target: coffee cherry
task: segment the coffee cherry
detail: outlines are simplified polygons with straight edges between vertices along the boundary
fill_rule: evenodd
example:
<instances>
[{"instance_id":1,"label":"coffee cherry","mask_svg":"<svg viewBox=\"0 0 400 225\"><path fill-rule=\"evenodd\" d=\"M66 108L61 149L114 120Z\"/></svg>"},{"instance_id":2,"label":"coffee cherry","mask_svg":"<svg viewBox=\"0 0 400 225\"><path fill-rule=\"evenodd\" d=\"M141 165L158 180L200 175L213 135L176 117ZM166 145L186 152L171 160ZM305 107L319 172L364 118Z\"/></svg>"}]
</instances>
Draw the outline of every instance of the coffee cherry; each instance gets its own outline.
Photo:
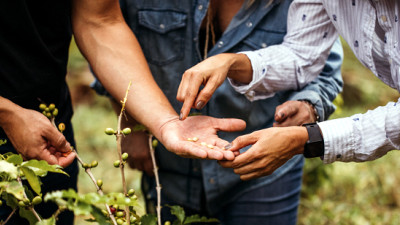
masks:
<instances>
[{"instance_id":1,"label":"coffee cherry","mask_svg":"<svg viewBox=\"0 0 400 225\"><path fill-rule=\"evenodd\" d=\"M50 111L53 111L55 108L55 103L54 105L53 103L48 106L48 107Z\"/></svg>"},{"instance_id":2,"label":"coffee cherry","mask_svg":"<svg viewBox=\"0 0 400 225\"><path fill-rule=\"evenodd\" d=\"M116 211L116 208L112 206L110 207L110 211L113 215Z\"/></svg>"},{"instance_id":3,"label":"coffee cherry","mask_svg":"<svg viewBox=\"0 0 400 225\"><path fill-rule=\"evenodd\" d=\"M43 103L39 105L39 109L43 111L47 108L46 104L43 104Z\"/></svg>"},{"instance_id":4,"label":"coffee cherry","mask_svg":"<svg viewBox=\"0 0 400 225\"><path fill-rule=\"evenodd\" d=\"M116 160L114 163L114 167L119 168L120 164L120 160Z\"/></svg>"},{"instance_id":5,"label":"coffee cherry","mask_svg":"<svg viewBox=\"0 0 400 225\"><path fill-rule=\"evenodd\" d=\"M104 216L108 216L108 212L106 210L102 209L101 212L102 212ZM110 211L111 211L111 210L110 209Z\"/></svg>"},{"instance_id":6,"label":"coffee cherry","mask_svg":"<svg viewBox=\"0 0 400 225\"><path fill-rule=\"evenodd\" d=\"M105 131L106 134L109 135L114 135L115 133L114 129L110 128L106 128Z\"/></svg>"},{"instance_id":7,"label":"coffee cherry","mask_svg":"<svg viewBox=\"0 0 400 225\"><path fill-rule=\"evenodd\" d=\"M122 130L122 133L125 135L129 135L131 133L131 129L130 128L126 128Z\"/></svg>"},{"instance_id":8,"label":"coffee cherry","mask_svg":"<svg viewBox=\"0 0 400 225\"><path fill-rule=\"evenodd\" d=\"M135 190L134 189L130 189L127 194L129 195L127 196L133 196L135 194Z\"/></svg>"},{"instance_id":9,"label":"coffee cherry","mask_svg":"<svg viewBox=\"0 0 400 225\"><path fill-rule=\"evenodd\" d=\"M138 219L136 217L132 215L130 218L130 222L133 223Z\"/></svg>"},{"instance_id":10,"label":"coffee cherry","mask_svg":"<svg viewBox=\"0 0 400 225\"><path fill-rule=\"evenodd\" d=\"M122 225L124 221L121 219L117 219L116 221L118 225Z\"/></svg>"},{"instance_id":11,"label":"coffee cherry","mask_svg":"<svg viewBox=\"0 0 400 225\"><path fill-rule=\"evenodd\" d=\"M94 168L98 166L98 161L94 160L93 162L92 160L91 167Z\"/></svg>"},{"instance_id":12,"label":"coffee cherry","mask_svg":"<svg viewBox=\"0 0 400 225\"><path fill-rule=\"evenodd\" d=\"M120 211L116 212L116 217L124 217L124 212L123 211Z\"/></svg>"},{"instance_id":13,"label":"coffee cherry","mask_svg":"<svg viewBox=\"0 0 400 225\"><path fill-rule=\"evenodd\" d=\"M123 156L121 156L124 161L126 161L127 160L129 155L128 156L128 152L127 154L126 152L121 155Z\"/></svg>"},{"instance_id":14,"label":"coffee cherry","mask_svg":"<svg viewBox=\"0 0 400 225\"><path fill-rule=\"evenodd\" d=\"M171 225L171 222L169 221L167 221L163 224L166 225Z\"/></svg>"},{"instance_id":15,"label":"coffee cherry","mask_svg":"<svg viewBox=\"0 0 400 225\"><path fill-rule=\"evenodd\" d=\"M18 203L19 206L22 207L26 207L26 204L22 201L20 200Z\"/></svg>"},{"instance_id":16,"label":"coffee cherry","mask_svg":"<svg viewBox=\"0 0 400 225\"><path fill-rule=\"evenodd\" d=\"M155 138L152 142L152 147L155 148L158 146L158 140L156 139Z\"/></svg>"},{"instance_id":17,"label":"coffee cherry","mask_svg":"<svg viewBox=\"0 0 400 225\"><path fill-rule=\"evenodd\" d=\"M98 187L100 187L101 188L103 184L103 182L100 178L98 181L97 179L97 183L96 181Z\"/></svg>"},{"instance_id":18,"label":"coffee cherry","mask_svg":"<svg viewBox=\"0 0 400 225\"><path fill-rule=\"evenodd\" d=\"M62 132L66 129L65 124L64 123L60 123L58 126L59 131Z\"/></svg>"},{"instance_id":19,"label":"coffee cherry","mask_svg":"<svg viewBox=\"0 0 400 225\"><path fill-rule=\"evenodd\" d=\"M43 197L37 196L33 198L32 203L33 205L37 205L41 203L42 202L42 198Z\"/></svg>"},{"instance_id":20,"label":"coffee cherry","mask_svg":"<svg viewBox=\"0 0 400 225\"><path fill-rule=\"evenodd\" d=\"M0 208L3 204L3 201L1 199L0 202Z\"/></svg>"},{"instance_id":21,"label":"coffee cherry","mask_svg":"<svg viewBox=\"0 0 400 225\"><path fill-rule=\"evenodd\" d=\"M50 112L50 110L47 106L44 110L46 113L49 112Z\"/></svg>"},{"instance_id":22,"label":"coffee cherry","mask_svg":"<svg viewBox=\"0 0 400 225\"><path fill-rule=\"evenodd\" d=\"M52 116L52 115L50 112L46 112L46 117L50 119Z\"/></svg>"},{"instance_id":23,"label":"coffee cherry","mask_svg":"<svg viewBox=\"0 0 400 225\"><path fill-rule=\"evenodd\" d=\"M59 109L55 108L52 113L53 116L57 116L59 111L57 110Z\"/></svg>"},{"instance_id":24,"label":"coffee cherry","mask_svg":"<svg viewBox=\"0 0 400 225\"><path fill-rule=\"evenodd\" d=\"M82 166L84 169L90 168L90 165L86 163L83 163Z\"/></svg>"}]
</instances>

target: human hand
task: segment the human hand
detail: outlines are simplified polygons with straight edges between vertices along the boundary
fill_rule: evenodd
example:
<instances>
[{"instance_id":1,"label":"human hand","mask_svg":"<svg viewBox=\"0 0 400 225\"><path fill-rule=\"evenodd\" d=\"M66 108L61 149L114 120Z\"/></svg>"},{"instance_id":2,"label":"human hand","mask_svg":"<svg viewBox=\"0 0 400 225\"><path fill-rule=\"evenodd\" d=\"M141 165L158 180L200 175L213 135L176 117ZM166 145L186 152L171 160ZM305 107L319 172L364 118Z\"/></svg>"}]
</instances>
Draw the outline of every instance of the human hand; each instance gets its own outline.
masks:
<instances>
[{"instance_id":1,"label":"human hand","mask_svg":"<svg viewBox=\"0 0 400 225\"><path fill-rule=\"evenodd\" d=\"M213 159L220 160L224 159L229 160L233 160L235 156L234 152L224 150L224 146L228 145L228 142L219 138L216 133L219 131L224 131L231 132L243 130L246 126L244 121L239 119L219 119L207 116L191 116L182 122L176 118L170 120L162 125L160 129L161 133L159 139L167 149L183 157L192 158ZM211 149L206 146L201 145L202 142L215 146L215 147ZM196 137L200 140L194 142L189 141L186 139Z\"/></svg>"},{"instance_id":2,"label":"human hand","mask_svg":"<svg viewBox=\"0 0 400 225\"><path fill-rule=\"evenodd\" d=\"M206 59L183 73L182 79L177 92L177 100L183 102L180 117L182 120L186 119L189 114L191 108L202 109L210 99L215 91L225 80L227 76L237 81L244 83L249 83L252 79L252 69L251 64L247 56L243 54L224 53L222 54L216 55ZM204 84L204 88L199 92L200 86Z\"/></svg>"},{"instance_id":3,"label":"human hand","mask_svg":"<svg viewBox=\"0 0 400 225\"><path fill-rule=\"evenodd\" d=\"M51 123L44 115L36 111L22 108L17 106L8 117L6 122L1 125L10 141L18 153L20 153L25 160L34 159L47 161L50 164L57 164L63 167L65 167L71 164L76 156L75 152L71 151L71 147L65 138Z\"/></svg>"},{"instance_id":4,"label":"human hand","mask_svg":"<svg viewBox=\"0 0 400 225\"><path fill-rule=\"evenodd\" d=\"M275 114L275 122L272 126L276 127L299 126L306 123L311 123L317 120L314 108L311 104L304 101L288 101L278 106L277 106Z\"/></svg>"},{"instance_id":5,"label":"human hand","mask_svg":"<svg viewBox=\"0 0 400 225\"><path fill-rule=\"evenodd\" d=\"M149 138L149 134L144 131L137 131L125 136L122 140L122 152L128 152L128 157L127 162L131 168L135 168L146 173L147 175L152 176L154 175L152 161L150 153ZM123 127L130 127L132 130L137 123L132 117L128 116L128 120L122 120L121 125Z\"/></svg>"},{"instance_id":6,"label":"human hand","mask_svg":"<svg viewBox=\"0 0 400 225\"><path fill-rule=\"evenodd\" d=\"M248 180L272 174L275 170L285 163L295 155L298 154L302 154L304 150L304 146L308 139L308 134L305 127L287 127L283 128L270 128L253 132L247 135L237 137L227 148L232 151L237 151L245 146L254 145L246 151L231 161L219 161L220 165L226 168L233 168L235 173L239 175L242 180Z\"/></svg>"}]
</instances>

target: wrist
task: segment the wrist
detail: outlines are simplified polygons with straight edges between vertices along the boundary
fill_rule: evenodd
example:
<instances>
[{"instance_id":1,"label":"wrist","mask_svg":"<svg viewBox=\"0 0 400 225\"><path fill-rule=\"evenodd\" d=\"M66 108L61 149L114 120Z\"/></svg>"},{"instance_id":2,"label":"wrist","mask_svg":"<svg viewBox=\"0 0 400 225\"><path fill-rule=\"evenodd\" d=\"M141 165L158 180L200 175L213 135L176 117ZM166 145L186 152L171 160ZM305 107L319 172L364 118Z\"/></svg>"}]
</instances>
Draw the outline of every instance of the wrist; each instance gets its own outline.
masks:
<instances>
[{"instance_id":1,"label":"wrist","mask_svg":"<svg viewBox=\"0 0 400 225\"><path fill-rule=\"evenodd\" d=\"M16 104L5 98L0 97L0 127L4 128L8 126L13 120L12 117L14 117L18 111L22 108Z\"/></svg>"},{"instance_id":2,"label":"wrist","mask_svg":"<svg viewBox=\"0 0 400 225\"><path fill-rule=\"evenodd\" d=\"M319 121L320 117L317 110L316 109L315 105L308 100L299 100L297 101L303 102L308 106L310 114L312 118L312 121L315 122Z\"/></svg>"},{"instance_id":3,"label":"wrist","mask_svg":"<svg viewBox=\"0 0 400 225\"><path fill-rule=\"evenodd\" d=\"M244 84L248 84L252 81L253 77L253 72L250 60L247 56L247 55L239 53L228 53L231 57L229 63L230 67L227 76L228 77L236 81Z\"/></svg>"}]
</instances>

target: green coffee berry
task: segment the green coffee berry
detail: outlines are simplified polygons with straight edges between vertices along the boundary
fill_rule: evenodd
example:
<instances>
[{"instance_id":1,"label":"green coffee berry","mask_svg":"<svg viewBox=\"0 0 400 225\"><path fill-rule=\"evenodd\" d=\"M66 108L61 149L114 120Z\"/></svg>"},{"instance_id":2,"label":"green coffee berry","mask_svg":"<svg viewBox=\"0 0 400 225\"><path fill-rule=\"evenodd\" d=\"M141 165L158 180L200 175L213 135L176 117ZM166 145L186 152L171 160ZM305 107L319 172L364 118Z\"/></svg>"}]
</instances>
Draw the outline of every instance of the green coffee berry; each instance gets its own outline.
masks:
<instances>
[{"instance_id":1,"label":"green coffee berry","mask_svg":"<svg viewBox=\"0 0 400 225\"><path fill-rule=\"evenodd\" d=\"M96 181L98 187L100 187L101 188L103 184L103 182L100 178L98 181L97 179L97 183Z\"/></svg>"},{"instance_id":2,"label":"green coffee berry","mask_svg":"<svg viewBox=\"0 0 400 225\"><path fill-rule=\"evenodd\" d=\"M123 211L120 211L116 212L116 217L124 217L124 212Z\"/></svg>"},{"instance_id":3,"label":"green coffee berry","mask_svg":"<svg viewBox=\"0 0 400 225\"><path fill-rule=\"evenodd\" d=\"M128 152L127 154L126 152L122 154L122 158L125 162L127 160L129 155L128 156Z\"/></svg>"},{"instance_id":4,"label":"green coffee berry","mask_svg":"<svg viewBox=\"0 0 400 225\"><path fill-rule=\"evenodd\" d=\"M22 207L26 207L26 204L22 201L20 200L18 203L19 206Z\"/></svg>"},{"instance_id":5,"label":"green coffee berry","mask_svg":"<svg viewBox=\"0 0 400 225\"><path fill-rule=\"evenodd\" d=\"M152 142L153 149L154 147L155 149L158 145L158 140L156 139L155 138Z\"/></svg>"},{"instance_id":6,"label":"green coffee berry","mask_svg":"<svg viewBox=\"0 0 400 225\"><path fill-rule=\"evenodd\" d=\"M114 135L115 133L114 129L110 128L106 128L105 131L106 134L109 135Z\"/></svg>"},{"instance_id":7,"label":"green coffee berry","mask_svg":"<svg viewBox=\"0 0 400 225\"><path fill-rule=\"evenodd\" d=\"M124 129L123 128L122 133L125 135L129 135L131 132L131 128L128 127Z\"/></svg>"},{"instance_id":8,"label":"green coffee berry","mask_svg":"<svg viewBox=\"0 0 400 225\"><path fill-rule=\"evenodd\" d=\"M93 162L92 160L91 167L94 168L98 166L98 161L94 160Z\"/></svg>"},{"instance_id":9,"label":"green coffee berry","mask_svg":"<svg viewBox=\"0 0 400 225\"><path fill-rule=\"evenodd\" d=\"M116 221L118 225L122 225L124 221L121 219L117 219Z\"/></svg>"},{"instance_id":10,"label":"green coffee berry","mask_svg":"<svg viewBox=\"0 0 400 225\"><path fill-rule=\"evenodd\" d=\"M58 114L58 110L59 109L55 108L52 113L53 116L57 116Z\"/></svg>"},{"instance_id":11,"label":"green coffee berry","mask_svg":"<svg viewBox=\"0 0 400 225\"><path fill-rule=\"evenodd\" d=\"M37 196L33 198L32 203L33 205L37 205L41 203L42 201L42 197L41 196Z\"/></svg>"},{"instance_id":12,"label":"green coffee berry","mask_svg":"<svg viewBox=\"0 0 400 225\"><path fill-rule=\"evenodd\" d=\"M48 107L50 111L53 111L55 108L55 103L54 105L53 103L48 106Z\"/></svg>"},{"instance_id":13,"label":"green coffee berry","mask_svg":"<svg viewBox=\"0 0 400 225\"><path fill-rule=\"evenodd\" d=\"M46 112L46 117L50 119L52 116L52 115L50 112Z\"/></svg>"},{"instance_id":14,"label":"green coffee berry","mask_svg":"<svg viewBox=\"0 0 400 225\"><path fill-rule=\"evenodd\" d=\"M66 129L65 124L64 123L60 123L58 126L59 131L62 132Z\"/></svg>"},{"instance_id":15,"label":"green coffee berry","mask_svg":"<svg viewBox=\"0 0 400 225\"><path fill-rule=\"evenodd\" d=\"M133 196L135 194L135 190L134 189L130 189L128 192L128 196Z\"/></svg>"},{"instance_id":16,"label":"green coffee berry","mask_svg":"<svg viewBox=\"0 0 400 225\"><path fill-rule=\"evenodd\" d=\"M50 110L47 106L44 110L46 112L50 112Z\"/></svg>"},{"instance_id":17,"label":"green coffee berry","mask_svg":"<svg viewBox=\"0 0 400 225\"><path fill-rule=\"evenodd\" d=\"M46 104L43 104L43 103L39 105L39 109L43 111L47 108Z\"/></svg>"},{"instance_id":18,"label":"green coffee berry","mask_svg":"<svg viewBox=\"0 0 400 225\"><path fill-rule=\"evenodd\" d=\"M171 225L171 222L169 221L167 221L163 224L166 225Z\"/></svg>"},{"instance_id":19,"label":"green coffee berry","mask_svg":"<svg viewBox=\"0 0 400 225\"><path fill-rule=\"evenodd\" d=\"M132 215L130 218L130 222L133 223L138 219Z\"/></svg>"},{"instance_id":20,"label":"green coffee berry","mask_svg":"<svg viewBox=\"0 0 400 225\"><path fill-rule=\"evenodd\" d=\"M0 201L0 206L4 205L3 204L3 201L1 199Z\"/></svg>"},{"instance_id":21,"label":"green coffee berry","mask_svg":"<svg viewBox=\"0 0 400 225\"><path fill-rule=\"evenodd\" d=\"M108 216L108 212L106 210L102 209L101 212L102 212L104 216Z\"/></svg>"},{"instance_id":22,"label":"green coffee berry","mask_svg":"<svg viewBox=\"0 0 400 225\"><path fill-rule=\"evenodd\" d=\"M118 168L120 165L120 160L116 160L114 163L114 167Z\"/></svg>"},{"instance_id":23,"label":"green coffee berry","mask_svg":"<svg viewBox=\"0 0 400 225\"><path fill-rule=\"evenodd\" d=\"M86 163L84 163L83 162L82 167L86 169L91 167L90 166L90 165Z\"/></svg>"}]
</instances>

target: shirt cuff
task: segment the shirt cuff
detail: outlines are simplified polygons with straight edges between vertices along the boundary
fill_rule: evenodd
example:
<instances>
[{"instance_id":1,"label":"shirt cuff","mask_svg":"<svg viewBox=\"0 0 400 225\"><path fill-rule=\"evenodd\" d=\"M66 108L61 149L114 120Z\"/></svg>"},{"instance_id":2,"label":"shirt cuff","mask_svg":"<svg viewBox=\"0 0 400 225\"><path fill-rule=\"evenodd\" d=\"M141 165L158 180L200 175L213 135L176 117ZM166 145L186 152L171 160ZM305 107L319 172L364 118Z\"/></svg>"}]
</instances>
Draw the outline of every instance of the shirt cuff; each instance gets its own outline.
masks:
<instances>
[{"instance_id":1,"label":"shirt cuff","mask_svg":"<svg viewBox=\"0 0 400 225\"><path fill-rule=\"evenodd\" d=\"M256 97L256 91L254 90L262 81L267 71L263 65L263 61L261 60L260 59L260 55L256 52L258 51L243 51L245 52L240 52L236 54L245 54L249 59L251 63L253 72L252 81L248 84L244 84L236 81L232 79L228 78L228 80L235 91L241 94L243 94L251 101L267 98L272 96L275 94L265 94L264 92L264 96L260 96Z\"/></svg>"},{"instance_id":2,"label":"shirt cuff","mask_svg":"<svg viewBox=\"0 0 400 225\"><path fill-rule=\"evenodd\" d=\"M338 119L326 121L319 123L318 124L320 128L323 135L324 143L324 163L332 163L336 161L342 161L346 162L350 161L354 158L355 140L353 132L352 122L353 122L351 118L341 118L343 119Z\"/></svg>"}]
</instances>

